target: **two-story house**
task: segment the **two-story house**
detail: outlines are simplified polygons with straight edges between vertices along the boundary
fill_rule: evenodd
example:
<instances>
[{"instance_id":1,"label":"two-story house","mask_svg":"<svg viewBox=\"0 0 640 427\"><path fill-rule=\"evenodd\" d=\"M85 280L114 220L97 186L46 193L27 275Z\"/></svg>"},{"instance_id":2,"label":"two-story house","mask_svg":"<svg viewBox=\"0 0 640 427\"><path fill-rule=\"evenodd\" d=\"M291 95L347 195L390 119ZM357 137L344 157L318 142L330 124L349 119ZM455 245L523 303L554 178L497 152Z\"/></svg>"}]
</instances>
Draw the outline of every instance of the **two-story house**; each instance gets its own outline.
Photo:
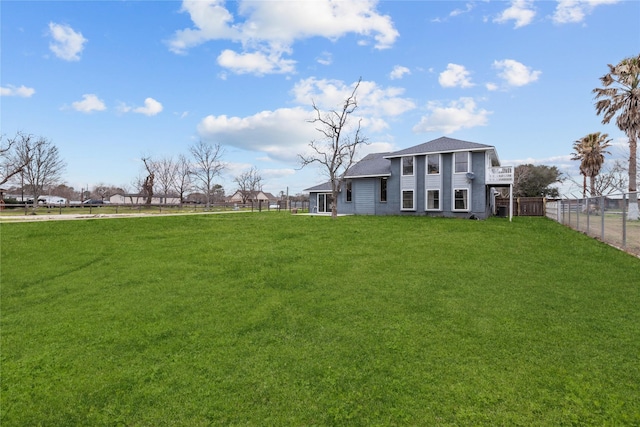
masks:
<instances>
[{"instance_id":1,"label":"two-story house","mask_svg":"<svg viewBox=\"0 0 640 427\"><path fill-rule=\"evenodd\" d=\"M337 202L338 214L399 215L403 214L458 217L483 219L495 213L495 203L496 187L507 187L512 189L514 167L501 165L495 147L488 145L443 137L396 152L370 154L354 165L345 173ZM306 189L310 195L310 213L330 213L333 202L329 182Z\"/></svg>"}]
</instances>

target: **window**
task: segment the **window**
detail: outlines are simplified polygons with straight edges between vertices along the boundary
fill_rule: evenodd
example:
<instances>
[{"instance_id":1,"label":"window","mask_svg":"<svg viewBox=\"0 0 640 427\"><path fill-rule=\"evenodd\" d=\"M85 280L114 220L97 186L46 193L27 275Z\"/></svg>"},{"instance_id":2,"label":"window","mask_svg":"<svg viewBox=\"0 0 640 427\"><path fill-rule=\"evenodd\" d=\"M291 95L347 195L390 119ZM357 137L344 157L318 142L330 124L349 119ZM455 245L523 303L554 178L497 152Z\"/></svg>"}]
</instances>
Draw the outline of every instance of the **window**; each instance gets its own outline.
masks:
<instances>
[{"instance_id":1,"label":"window","mask_svg":"<svg viewBox=\"0 0 640 427\"><path fill-rule=\"evenodd\" d=\"M381 178L380 181L380 202L387 202L387 178Z\"/></svg>"},{"instance_id":2,"label":"window","mask_svg":"<svg viewBox=\"0 0 640 427\"><path fill-rule=\"evenodd\" d=\"M455 189L454 192L454 210L468 210L468 189Z\"/></svg>"},{"instance_id":3,"label":"window","mask_svg":"<svg viewBox=\"0 0 640 427\"><path fill-rule=\"evenodd\" d=\"M405 210L413 210L414 202L413 197L414 193L413 190L403 190L402 193L402 209Z\"/></svg>"},{"instance_id":4,"label":"window","mask_svg":"<svg viewBox=\"0 0 640 427\"><path fill-rule=\"evenodd\" d=\"M439 202L439 190L427 190L427 210L438 210L440 209Z\"/></svg>"},{"instance_id":5,"label":"window","mask_svg":"<svg viewBox=\"0 0 640 427\"><path fill-rule=\"evenodd\" d=\"M328 213L332 211L333 203L333 199L331 193L319 193L317 201L317 213Z\"/></svg>"},{"instance_id":6,"label":"window","mask_svg":"<svg viewBox=\"0 0 640 427\"><path fill-rule=\"evenodd\" d=\"M440 164L439 160L440 158L439 154L433 154L427 156L427 174L439 174L440 172Z\"/></svg>"},{"instance_id":7,"label":"window","mask_svg":"<svg viewBox=\"0 0 640 427\"><path fill-rule=\"evenodd\" d=\"M402 175L413 175L414 159L413 157L403 157L402 160Z\"/></svg>"},{"instance_id":8,"label":"window","mask_svg":"<svg viewBox=\"0 0 640 427\"><path fill-rule=\"evenodd\" d=\"M455 173L464 173L468 172L468 163L469 157L467 152L457 152L459 153L454 153L455 163Z\"/></svg>"},{"instance_id":9,"label":"window","mask_svg":"<svg viewBox=\"0 0 640 427\"><path fill-rule=\"evenodd\" d=\"M352 183L351 181L347 181L346 184L346 202L351 202L352 200Z\"/></svg>"}]
</instances>

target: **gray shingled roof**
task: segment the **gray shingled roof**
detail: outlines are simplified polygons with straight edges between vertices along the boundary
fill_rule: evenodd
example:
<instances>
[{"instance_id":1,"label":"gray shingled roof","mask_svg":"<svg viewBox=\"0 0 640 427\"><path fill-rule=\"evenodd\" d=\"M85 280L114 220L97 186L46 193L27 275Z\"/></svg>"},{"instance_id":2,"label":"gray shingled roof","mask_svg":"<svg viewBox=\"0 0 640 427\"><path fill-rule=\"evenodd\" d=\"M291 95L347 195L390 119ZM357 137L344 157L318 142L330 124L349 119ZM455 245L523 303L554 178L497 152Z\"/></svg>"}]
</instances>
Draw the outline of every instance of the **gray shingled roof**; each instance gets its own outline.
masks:
<instances>
[{"instance_id":1,"label":"gray shingled roof","mask_svg":"<svg viewBox=\"0 0 640 427\"><path fill-rule=\"evenodd\" d=\"M312 192L320 192L331 191L331 185L330 180L326 182L309 188L303 190L303 191Z\"/></svg>"},{"instance_id":2,"label":"gray shingled roof","mask_svg":"<svg viewBox=\"0 0 640 427\"><path fill-rule=\"evenodd\" d=\"M373 153L366 156L347 171L345 175L346 178L357 177L388 176L390 175L390 160L384 157L391 153Z\"/></svg>"},{"instance_id":3,"label":"gray shingled roof","mask_svg":"<svg viewBox=\"0 0 640 427\"><path fill-rule=\"evenodd\" d=\"M439 153L444 152L482 150L495 150L495 147L488 145L471 142L445 137L442 137L437 139L402 150L390 153L385 156L387 159L397 157L414 154Z\"/></svg>"}]
</instances>

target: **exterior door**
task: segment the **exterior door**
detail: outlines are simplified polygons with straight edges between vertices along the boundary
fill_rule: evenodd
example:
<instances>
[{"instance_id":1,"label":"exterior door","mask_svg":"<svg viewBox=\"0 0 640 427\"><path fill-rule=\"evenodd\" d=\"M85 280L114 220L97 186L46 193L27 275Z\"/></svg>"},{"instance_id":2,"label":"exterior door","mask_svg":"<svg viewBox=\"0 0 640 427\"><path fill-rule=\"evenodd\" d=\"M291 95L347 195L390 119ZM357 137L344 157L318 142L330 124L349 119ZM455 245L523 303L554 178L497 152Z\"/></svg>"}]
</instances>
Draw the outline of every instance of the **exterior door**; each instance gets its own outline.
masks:
<instances>
[{"instance_id":1,"label":"exterior door","mask_svg":"<svg viewBox=\"0 0 640 427\"><path fill-rule=\"evenodd\" d=\"M318 213L330 213L332 209L333 205L333 199L331 194L329 193L319 193L318 196L318 204L317 202L318 209Z\"/></svg>"}]
</instances>

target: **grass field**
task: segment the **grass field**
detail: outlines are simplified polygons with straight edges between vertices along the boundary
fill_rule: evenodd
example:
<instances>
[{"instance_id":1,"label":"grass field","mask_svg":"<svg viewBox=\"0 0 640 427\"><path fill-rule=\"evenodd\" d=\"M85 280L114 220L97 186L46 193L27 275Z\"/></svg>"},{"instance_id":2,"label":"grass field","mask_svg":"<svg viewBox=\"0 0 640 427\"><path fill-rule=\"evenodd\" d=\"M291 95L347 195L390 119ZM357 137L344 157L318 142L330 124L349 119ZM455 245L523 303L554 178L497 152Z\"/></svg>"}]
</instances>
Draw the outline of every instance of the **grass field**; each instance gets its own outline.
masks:
<instances>
[{"instance_id":1,"label":"grass field","mask_svg":"<svg viewBox=\"0 0 640 427\"><path fill-rule=\"evenodd\" d=\"M130 426L279 425L443 425L640 425L640 260L544 218L493 219L478 221L407 217L343 217L336 219L273 213L255 213L0 224L1 286L0 313L0 426L126 425Z\"/></svg>"}]
</instances>

